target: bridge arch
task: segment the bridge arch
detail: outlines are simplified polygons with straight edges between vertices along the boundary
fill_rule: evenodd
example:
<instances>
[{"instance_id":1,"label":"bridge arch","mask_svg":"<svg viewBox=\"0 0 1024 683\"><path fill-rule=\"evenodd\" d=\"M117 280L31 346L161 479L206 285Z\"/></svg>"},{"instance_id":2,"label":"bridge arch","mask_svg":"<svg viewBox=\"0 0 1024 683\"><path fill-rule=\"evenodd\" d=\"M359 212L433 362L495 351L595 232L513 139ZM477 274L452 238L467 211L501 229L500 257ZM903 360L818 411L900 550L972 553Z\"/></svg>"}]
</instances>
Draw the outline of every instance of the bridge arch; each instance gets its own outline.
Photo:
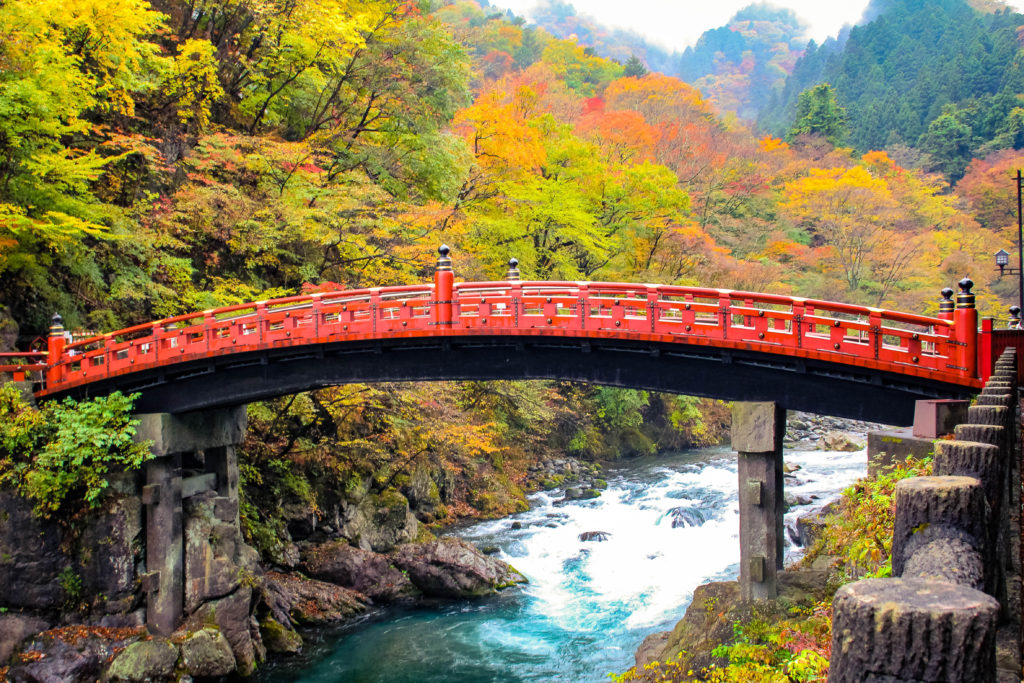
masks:
<instances>
[{"instance_id":1,"label":"bridge arch","mask_svg":"<svg viewBox=\"0 0 1024 683\"><path fill-rule=\"evenodd\" d=\"M892 423L909 423L916 399L965 397L979 388L977 316L970 280L963 280L955 306L947 289L939 318L797 297L719 289L627 283L521 281L514 262L505 281L456 283L447 248L442 246L433 283L316 293L187 314L67 344L57 315L42 362L21 368L40 372L39 398L100 395L115 390L140 393L139 411L179 413L245 404L252 401L347 382L510 379L558 379L662 391L731 400L772 401L789 408Z\"/></svg>"},{"instance_id":2,"label":"bridge arch","mask_svg":"<svg viewBox=\"0 0 1024 683\"><path fill-rule=\"evenodd\" d=\"M957 398L969 395L971 388L824 361L753 351L652 341L508 335L479 335L349 341L264 349L241 354L215 356L165 367L98 380L64 393L91 396L117 390L140 393L138 411L180 413L231 406L322 387L355 382L516 379L569 380L730 400L772 401L792 409L888 423L910 424L915 400L925 398Z\"/></svg>"}]
</instances>

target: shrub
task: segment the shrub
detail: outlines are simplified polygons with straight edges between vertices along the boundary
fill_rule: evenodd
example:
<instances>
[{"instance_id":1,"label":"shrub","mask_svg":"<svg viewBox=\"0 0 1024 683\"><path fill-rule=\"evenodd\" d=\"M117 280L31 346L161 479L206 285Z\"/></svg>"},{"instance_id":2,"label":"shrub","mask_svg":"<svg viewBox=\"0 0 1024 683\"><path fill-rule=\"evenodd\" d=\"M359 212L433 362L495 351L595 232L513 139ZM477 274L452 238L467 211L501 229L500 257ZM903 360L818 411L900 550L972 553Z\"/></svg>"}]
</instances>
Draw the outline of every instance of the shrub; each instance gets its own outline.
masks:
<instances>
[{"instance_id":1,"label":"shrub","mask_svg":"<svg viewBox=\"0 0 1024 683\"><path fill-rule=\"evenodd\" d=\"M80 401L69 399L47 402L37 409L28 403L13 385L0 386L0 486L12 486L32 501L37 515L48 517L59 511L73 513L82 508L96 508L101 505L104 493L109 485L108 474L128 469L136 469L152 457L148 443L134 443L136 421L131 419L131 410L137 395L125 396L117 391L109 396Z\"/></svg>"}]
</instances>

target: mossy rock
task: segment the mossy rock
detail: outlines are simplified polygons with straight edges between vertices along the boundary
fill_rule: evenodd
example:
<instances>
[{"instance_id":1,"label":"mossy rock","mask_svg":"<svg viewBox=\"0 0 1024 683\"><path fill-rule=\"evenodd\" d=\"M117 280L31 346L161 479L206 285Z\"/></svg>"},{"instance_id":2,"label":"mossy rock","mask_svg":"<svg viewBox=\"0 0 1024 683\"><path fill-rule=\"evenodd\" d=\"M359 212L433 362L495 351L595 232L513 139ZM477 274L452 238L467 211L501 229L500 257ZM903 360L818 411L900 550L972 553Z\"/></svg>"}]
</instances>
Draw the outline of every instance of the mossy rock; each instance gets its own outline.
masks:
<instances>
[{"instance_id":1,"label":"mossy rock","mask_svg":"<svg viewBox=\"0 0 1024 683\"><path fill-rule=\"evenodd\" d=\"M233 672L236 668L235 659L230 645L225 637L218 628L207 627L193 633L181 645L182 661L189 674L195 677L216 677L225 676Z\"/></svg>"},{"instance_id":2,"label":"mossy rock","mask_svg":"<svg viewBox=\"0 0 1024 683\"><path fill-rule=\"evenodd\" d=\"M260 623L259 627L263 643L270 652L282 654L297 654L301 652L303 641L300 635L295 631L287 628L269 616Z\"/></svg>"},{"instance_id":3,"label":"mossy rock","mask_svg":"<svg viewBox=\"0 0 1024 683\"><path fill-rule=\"evenodd\" d=\"M179 653L175 645L164 639L134 642L123 650L113 661L107 673L108 681L115 682L134 683L140 681L167 681L172 680Z\"/></svg>"}]
</instances>

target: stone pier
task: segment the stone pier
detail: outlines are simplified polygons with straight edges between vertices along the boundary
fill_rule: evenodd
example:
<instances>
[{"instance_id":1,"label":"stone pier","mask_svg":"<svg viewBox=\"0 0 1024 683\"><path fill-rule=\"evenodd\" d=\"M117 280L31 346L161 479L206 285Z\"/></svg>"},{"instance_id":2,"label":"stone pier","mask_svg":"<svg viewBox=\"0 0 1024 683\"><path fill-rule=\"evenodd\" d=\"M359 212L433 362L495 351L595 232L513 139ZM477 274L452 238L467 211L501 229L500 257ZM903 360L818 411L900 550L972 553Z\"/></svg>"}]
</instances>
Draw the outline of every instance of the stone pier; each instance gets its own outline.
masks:
<instances>
[{"instance_id":1,"label":"stone pier","mask_svg":"<svg viewBox=\"0 0 1024 683\"><path fill-rule=\"evenodd\" d=\"M777 571L783 568L784 550L783 444L786 410L774 402L734 402L732 413L732 448L737 451L740 511L740 582L741 596L745 601L777 598Z\"/></svg>"},{"instance_id":2,"label":"stone pier","mask_svg":"<svg viewBox=\"0 0 1024 683\"><path fill-rule=\"evenodd\" d=\"M151 449L156 458L147 463L146 478L142 499L145 506L146 543L146 573L143 577L143 588L147 595L147 625L152 634L169 635L179 626L184 615L185 593L185 576L183 500L208 491L216 492L215 503L219 519L238 525L238 488L239 478L235 448L244 438L246 426L246 407L240 407L181 414L153 413L140 415L136 440L151 442Z\"/></svg>"}]
</instances>

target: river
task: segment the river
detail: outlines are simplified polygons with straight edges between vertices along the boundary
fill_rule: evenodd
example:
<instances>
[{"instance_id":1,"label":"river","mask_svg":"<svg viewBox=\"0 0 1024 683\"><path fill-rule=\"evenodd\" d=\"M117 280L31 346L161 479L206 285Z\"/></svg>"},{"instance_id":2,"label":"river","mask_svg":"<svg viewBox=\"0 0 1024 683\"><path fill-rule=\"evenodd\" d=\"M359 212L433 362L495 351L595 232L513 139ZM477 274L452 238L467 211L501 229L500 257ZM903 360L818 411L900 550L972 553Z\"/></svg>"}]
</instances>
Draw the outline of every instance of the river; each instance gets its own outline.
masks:
<instances>
[{"instance_id":1,"label":"river","mask_svg":"<svg viewBox=\"0 0 1024 683\"><path fill-rule=\"evenodd\" d=\"M266 682L467 683L537 681L588 682L606 680L606 673L627 670L640 641L652 632L670 629L682 617L696 586L710 580L736 578L739 558L736 456L723 448L710 448L668 457L639 459L605 471L609 487L595 500L560 503L561 491L534 493L529 511L507 518L475 524L452 532L482 548L497 547L502 557L529 578L529 584L484 600L446 603L433 608L387 609L350 626L322 629L309 636L302 656L270 664L256 678ZM786 492L828 500L866 472L866 452L838 453L803 451L786 453L786 463L800 465L796 480L787 479ZM580 541L584 532L605 532L605 541ZM787 515L788 521L812 506L794 507ZM800 550L787 545L790 554Z\"/></svg>"}]
</instances>

